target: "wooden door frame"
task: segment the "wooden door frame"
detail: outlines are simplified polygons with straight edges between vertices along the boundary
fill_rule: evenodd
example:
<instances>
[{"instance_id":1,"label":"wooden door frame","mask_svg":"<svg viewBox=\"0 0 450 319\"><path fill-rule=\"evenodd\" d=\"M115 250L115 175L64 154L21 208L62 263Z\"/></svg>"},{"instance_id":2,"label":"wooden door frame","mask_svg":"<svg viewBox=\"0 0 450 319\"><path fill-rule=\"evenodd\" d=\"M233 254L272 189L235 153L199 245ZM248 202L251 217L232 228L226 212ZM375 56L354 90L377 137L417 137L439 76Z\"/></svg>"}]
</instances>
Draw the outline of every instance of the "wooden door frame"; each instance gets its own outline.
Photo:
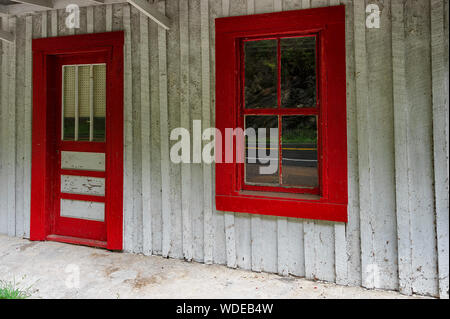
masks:
<instances>
[{"instance_id":1,"label":"wooden door frame","mask_svg":"<svg viewBox=\"0 0 450 319\"><path fill-rule=\"evenodd\" d=\"M107 118L106 139L114 143L107 143L106 171L115 172L107 179L106 192L107 201L105 209L107 240L106 248L112 250L122 250L123 242L123 51L124 35L123 31L69 36L39 39L34 39L32 44L33 50L33 102L31 196L30 240L48 240L52 230L51 223L53 185L52 170L53 161L51 160L53 139L52 124L50 105L53 97L48 69L53 65L55 57L62 54L71 54L86 53L98 51L108 51L110 58L107 74ZM75 240L71 239L67 242L96 245L96 244L87 240Z\"/></svg>"}]
</instances>

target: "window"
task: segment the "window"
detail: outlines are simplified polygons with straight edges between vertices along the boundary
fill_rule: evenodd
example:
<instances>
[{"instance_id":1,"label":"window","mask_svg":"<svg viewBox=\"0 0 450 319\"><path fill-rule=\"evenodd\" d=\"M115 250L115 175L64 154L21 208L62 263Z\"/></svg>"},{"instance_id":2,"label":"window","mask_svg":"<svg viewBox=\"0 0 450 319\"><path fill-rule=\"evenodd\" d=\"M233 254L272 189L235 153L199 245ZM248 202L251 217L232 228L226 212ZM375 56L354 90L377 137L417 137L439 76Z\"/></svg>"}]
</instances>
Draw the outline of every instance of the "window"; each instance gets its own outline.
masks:
<instances>
[{"instance_id":1,"label":"window","mask_svg":"<svg viewBox=\"0 0 450 319\"><path fill-rule=\"evenodd\" d=\"M240 56L241 84L241 104L238 117L244 124L244 129L253 128L255 132L264 127L268 133L270 129L276 129L279 139L269 144L270 136L257 136L257 140L251 144L247 138L246 145L246 158L244 168L244 190L265 190L314 194L319 194L319 174L318 123L320 123L320 104L317 98L318 89L317 80L317 34L303 36L290 36L250 39L242 39ZM269 156L277 168L271 173L261 173L260 167L264 166L258 157L261 150L270 152Z\"/></svg>"},{"instance_id":2,"label":"window","mask_svg":"<svg viewBox=\"0 0 450 319\"><path fill-rule=\"evenodd\" d=\"M231 163L221 159L216 162L216 209L228 211L338 221L347 221L346 103L345 54L345 6L334 7L216 19L216 125L223 135L226 129L245 129L245 136L236 135L232 153L245 153L243 161L235 160ZM217 146L228 145L222 141ZM245 152L239 149L243 145Z\"/></svg>"}]
</instances>

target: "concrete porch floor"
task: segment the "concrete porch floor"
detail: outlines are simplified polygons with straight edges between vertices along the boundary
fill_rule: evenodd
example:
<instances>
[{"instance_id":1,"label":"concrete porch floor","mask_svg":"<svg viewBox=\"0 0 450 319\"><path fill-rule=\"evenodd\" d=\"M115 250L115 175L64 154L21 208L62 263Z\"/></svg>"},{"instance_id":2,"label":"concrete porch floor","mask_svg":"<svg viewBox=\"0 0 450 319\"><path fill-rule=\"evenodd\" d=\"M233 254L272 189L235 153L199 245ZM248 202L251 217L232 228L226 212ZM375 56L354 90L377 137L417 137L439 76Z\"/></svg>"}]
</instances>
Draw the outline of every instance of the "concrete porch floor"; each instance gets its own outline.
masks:
<instances>
[{"instance_id":1,"label":"concrete porch floor","mask_svg":"<svg viewBox=\"0 0 450 319\"><path fill-rule=\"evenodd\" d=\"M232 269L219 265L205 265L200 263L125 253L116 253L105 250L53 242L35 242L0 235L0 280L12 282L15 280L17 286L23 288L31 287L32 298L240 298L396 298L408 298L395 292L340 286L334 284L315 282L299 278L278 276L274 274L258 273L236 269ZM73 287L77 282L77 273L79 273L79 287ZM415 296L409 298L419 298Z\"/></svg>"}]
</instances>

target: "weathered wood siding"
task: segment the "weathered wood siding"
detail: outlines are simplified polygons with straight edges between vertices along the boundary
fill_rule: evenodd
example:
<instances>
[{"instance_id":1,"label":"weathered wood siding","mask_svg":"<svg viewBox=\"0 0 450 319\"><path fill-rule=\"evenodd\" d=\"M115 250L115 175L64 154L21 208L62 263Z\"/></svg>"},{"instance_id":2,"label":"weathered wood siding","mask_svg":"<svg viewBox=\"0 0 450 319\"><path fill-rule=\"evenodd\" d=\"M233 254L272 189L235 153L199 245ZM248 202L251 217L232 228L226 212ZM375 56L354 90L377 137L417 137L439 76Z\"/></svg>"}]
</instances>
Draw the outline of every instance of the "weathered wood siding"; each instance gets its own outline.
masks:
<instances>
[{"instance_id":1,"label":"weathered wood siding","mask_svg":"<svg viewBox=\"0 0 450 319\"><path fill-rule=\"evenodd\" d=\"M29 237L31 141L31 38L118 30L125 30L125 78L124 250L148 255L153 254L261 271L297 276L371 288L397 289L406 294L417 293L448 298L449 222L448 216L449 134L448 109L448 0L386 0L382 1L340 0L169 0L158 3L159 9L172 19L172 29L167 33L129 5L119 4L81 8L81 27L75 31L66 29L64 9L1 19L2 27L15 33L15 44L0 42L0 179L0 233L23 237ZM214 19L220 17L334 5L346 4L347 25L347 96L349 189L348 224L260 216L216 211L214 201L214 167L201 163L176 165L169 161L170 130L181 126L193 131L192 120L201 120L204 128L214 125L215 56ZM369 2L378 4L381 10L381 29L366 29L366 6Z\"/></svg>"}]
</instances>

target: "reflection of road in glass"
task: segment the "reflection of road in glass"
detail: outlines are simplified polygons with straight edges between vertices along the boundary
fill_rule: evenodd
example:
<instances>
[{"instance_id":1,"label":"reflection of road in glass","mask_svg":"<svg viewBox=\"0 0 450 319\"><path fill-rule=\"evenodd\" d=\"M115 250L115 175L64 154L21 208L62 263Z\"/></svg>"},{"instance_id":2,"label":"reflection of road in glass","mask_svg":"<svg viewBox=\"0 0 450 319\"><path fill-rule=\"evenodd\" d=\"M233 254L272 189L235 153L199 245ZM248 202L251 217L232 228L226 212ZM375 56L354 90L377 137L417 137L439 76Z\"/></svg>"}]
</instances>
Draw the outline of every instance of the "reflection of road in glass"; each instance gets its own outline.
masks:
<instances>
[{"instance_id":1,"label":"reflection of road in glass","mask_svg":"<svg viewBox=\"0 0 450 319\"><path fill-rule=\"evenodd\" d=\"M288 186L311 187L318 187L318 173L317 148L315 144L284 143L282 150L282 184ZM246 182L252 184L256 183L261 184L279 185L278 171L270 175L261 175L259 171L260 166L266 166L270 164L262 164L258 159L258 149L256 145L249 144L246 151ZM266 148L266 154L270 154L270 159L278 164L278 150ZM256 158L248 156L250 150L256 151ZM256 163L248 163L256 161Z\"/></svg>"}]
</instances>

